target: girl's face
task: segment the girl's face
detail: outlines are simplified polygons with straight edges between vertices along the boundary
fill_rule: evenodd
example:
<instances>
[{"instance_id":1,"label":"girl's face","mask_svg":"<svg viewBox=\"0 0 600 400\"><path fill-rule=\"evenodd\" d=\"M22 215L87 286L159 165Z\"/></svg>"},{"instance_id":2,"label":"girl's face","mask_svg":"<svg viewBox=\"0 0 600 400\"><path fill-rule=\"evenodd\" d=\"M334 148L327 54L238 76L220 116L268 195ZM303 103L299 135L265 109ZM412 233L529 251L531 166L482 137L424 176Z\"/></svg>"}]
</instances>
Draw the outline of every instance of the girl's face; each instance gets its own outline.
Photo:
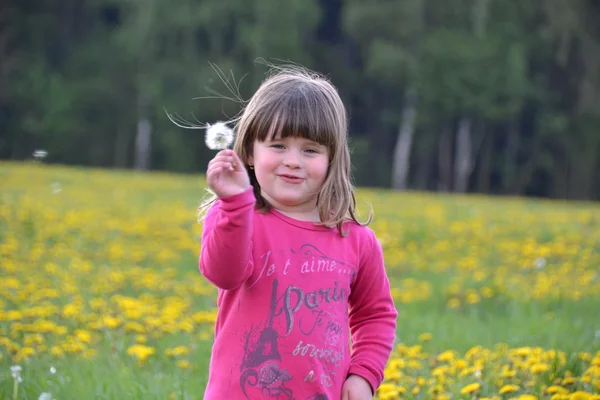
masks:
<instances>
[{"instance_id":1,"label":"girl's face","mask_svg":"<svg viewBox=\"0 0 600 400\"><path fill-rule=\"evenodd\" d=\"M316 207L318 194L327 176L329 160L329 152L326 147L304 138L293 137L268 139L264 142L254 141L252 154L247 162L254 167L256 178L261 188L261 194L274 208L283 213L298 219L315 221L319 219Z\"/></svg>"}]
</instances>

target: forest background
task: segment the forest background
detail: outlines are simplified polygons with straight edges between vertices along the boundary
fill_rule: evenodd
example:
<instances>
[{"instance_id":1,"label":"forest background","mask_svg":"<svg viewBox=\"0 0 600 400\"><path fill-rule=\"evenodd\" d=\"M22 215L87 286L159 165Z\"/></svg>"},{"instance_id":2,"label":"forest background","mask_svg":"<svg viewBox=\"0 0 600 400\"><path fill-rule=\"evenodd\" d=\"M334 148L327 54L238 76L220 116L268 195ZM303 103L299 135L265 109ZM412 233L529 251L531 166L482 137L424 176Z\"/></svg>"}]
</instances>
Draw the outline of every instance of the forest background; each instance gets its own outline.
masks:
<instances>
[{"instance_id":1,"label":"forest background","mask_svg":"<svg viewBox=\"0 0 600 400\"><path fill-rule=\"evenodd\" d=\"M0 160L24 160L40 149L48 152L45 162L98 167L202 173L213 153L205 148L203 131L178 128L167 116L167 112L191 122L212 122L234 117L244 103L217 97L232 96L224 82L238 87L241 98L247 101L268 70L260 59L273 63L294 62L327 75L338 88L350 112L355 184L361 186L438 191L535 196L568 199L600 199L600 118L600 0L537 0L523 1L489 0L287 0L284 5L280 0L126 0L5 0L0 22Z\"/></svg>"}]
</instances>

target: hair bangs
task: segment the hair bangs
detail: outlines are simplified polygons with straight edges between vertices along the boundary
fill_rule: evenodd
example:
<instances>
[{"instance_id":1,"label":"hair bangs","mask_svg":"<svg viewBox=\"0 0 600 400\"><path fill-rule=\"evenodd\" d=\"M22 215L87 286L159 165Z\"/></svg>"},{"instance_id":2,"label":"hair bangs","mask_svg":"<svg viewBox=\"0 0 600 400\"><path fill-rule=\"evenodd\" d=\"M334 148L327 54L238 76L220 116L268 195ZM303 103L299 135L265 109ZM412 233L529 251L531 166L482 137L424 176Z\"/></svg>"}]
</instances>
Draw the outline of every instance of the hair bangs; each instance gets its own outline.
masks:
<instances>
[{"instance_id":1,"label":"hair bangs","mask_svg":"<svg viewBox=\"0 0 600 400\"><path fill-rule=\"evenodd\" d=\"M282 139L290 137L307 139L323 145L332 150L336 142L338 128L335 119L331 117L332 113L323 107L323 102L316 99L319 94L310 88L299 86L290 92L286 92L274 97L270 107L263 107L256 117L251 129L255 129L253 137L260 141Z\"/></svg>"}]
</instances>

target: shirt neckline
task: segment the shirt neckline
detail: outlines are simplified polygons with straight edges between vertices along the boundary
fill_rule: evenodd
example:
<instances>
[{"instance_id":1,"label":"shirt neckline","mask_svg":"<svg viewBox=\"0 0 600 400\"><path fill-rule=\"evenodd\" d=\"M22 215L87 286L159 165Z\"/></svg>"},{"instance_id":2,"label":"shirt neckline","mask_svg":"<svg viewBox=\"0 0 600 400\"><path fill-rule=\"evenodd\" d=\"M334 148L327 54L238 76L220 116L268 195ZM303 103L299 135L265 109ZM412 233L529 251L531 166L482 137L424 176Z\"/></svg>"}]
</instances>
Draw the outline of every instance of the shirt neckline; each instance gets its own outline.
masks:
<instances>
[{"instance_id":1,"label":"shirt neckline","mask_svg":"<svg viewBox=\"0 0 600 400\"><path fill-rule=\"evenodd\" d=\"M272 207L271 206L270 212L271 214L289 224L305 229L313 230L318 231L328 231L334 229L328 227L324 225L319 225L312 221L305 221L296 219L289 216Z\"/></svg>"}]
</instances>

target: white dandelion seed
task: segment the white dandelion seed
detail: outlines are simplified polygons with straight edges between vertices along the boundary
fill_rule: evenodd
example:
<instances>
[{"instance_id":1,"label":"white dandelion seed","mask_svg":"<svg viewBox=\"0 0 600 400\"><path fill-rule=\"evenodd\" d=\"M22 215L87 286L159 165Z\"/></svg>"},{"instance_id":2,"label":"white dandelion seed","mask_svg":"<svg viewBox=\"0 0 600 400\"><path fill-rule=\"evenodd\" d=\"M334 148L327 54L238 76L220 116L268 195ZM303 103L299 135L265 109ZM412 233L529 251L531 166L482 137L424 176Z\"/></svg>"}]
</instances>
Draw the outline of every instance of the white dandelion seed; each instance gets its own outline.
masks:
<instances>
[{"instance_id":1,"label":"white dandelion seed","mask_svg":"<svg viewBox=\"0 0 600 400\"><path fill-rule=\"evenodd\" d=\"M55 367L51 366L50 368L50 372L51 374L55 374L56 372L56 371Z\"/></svg>"},{"instance_id":2,"label":"white dandelion seed","mask_svg":"<svg viewBox=\"0 0 600 400\"><path fill-rule=\"evenodd\" d=\"M41 393L38 399L39 400L52 400L52 395L50 393L44 392L42 393Z\"/></svg>"},{"instance_id":3,"label":"white dandelion seed","mask_svg":"<svg viewBox=\"0 0 600 400\"><path fill-rule=\"evenodd\" d=\"M537 269L541 269L545 267L546 265L546 259L543 257L538 257L534 262L534 267Z\"/></svg>"},{"instance_id":4,"label":"white dandelion seed","mask_svg":"<svg viewBox=\"0 0 600 400\"><path fill-rule=\"evenodd\" d=\"M60 183L59 182L55 182L51 184L51 188L54 194L56 194L62 191L62 188Z\"/></svg>"},{"instance_id":5,"label":"white dandelion seed","mask_svg":"<svg viewBox=\"0 0 600 400\"><path fill-rule=\"evenodd\" d=\"M233 141L234 137L234 133L232 129L224 122L219 121L212 125L208 124L206 131L206 135L205 140L207 147L212 150L219 150L226 149Z\"/></svg>"},{"instance_id":6,"label":"white dandelion seed","mask_svg":"<svg viewBox=\"0 0 600 400\"><path fill-rule=\"evenodd\" d=\"M17 365L10 367L12 376L18 383L22 382L21 372L22 370L21 366Z\"/></svg>"}]
</instances>

